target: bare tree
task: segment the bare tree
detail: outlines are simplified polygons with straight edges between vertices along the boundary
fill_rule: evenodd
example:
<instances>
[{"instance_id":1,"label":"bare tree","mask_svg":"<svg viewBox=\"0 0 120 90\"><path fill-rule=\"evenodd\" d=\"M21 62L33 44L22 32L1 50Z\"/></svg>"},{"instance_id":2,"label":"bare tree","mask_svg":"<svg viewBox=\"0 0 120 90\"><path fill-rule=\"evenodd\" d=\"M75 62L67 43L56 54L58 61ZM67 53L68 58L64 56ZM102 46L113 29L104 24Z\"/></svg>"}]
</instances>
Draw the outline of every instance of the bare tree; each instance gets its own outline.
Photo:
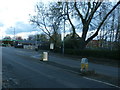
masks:
<instances>
[{"instance_id":1,"label":"bare tree","mask_svg":"<svg viewBox=\"0 0 120 90\"><path fill-rule=\"evenodd\" d=\"M105 22L108 17L115 9L120 3L120 1L118 1L115 5L111 7L109 11L106 12L106 13L101 20L97 21L97 19L100 14L100 8L103 3L103 0L99 0L95 2L94 0L89 0L89 3L88 1L82 2L77 2L76 1L74 2L65 2L64 1L66 10L64 14L62 14L61 8L63 3L57 3L59 4L54 3L54 4L49 6L49 8L45 7L42 3L42 5L38 4L36 5L37 11L36 10L37 14L31 18L31 22L35 23L42 31L54 40L56 39L52 37L51 37L54 30L54 34L58 29L59 24L60 25L63 16L67 16L68 21L72 28L72 38L73 43L76 43L77 40L79 40L79 49L84 49L88 43L96 37L101 29L101 28L105 23ZM77 22L81 22L79 23L79 27L83 26L82 27L82 35L80 38L76 31L79 29L80 31L81 29L81 28L76 28L76 25L74 25L73 20L73 19L77 18ZM94 30L96 30L91 36L87 38L87 35L90 30L91 26L92 28L94 24ZM106 3L104 3L104 5L109 5ZM52 29L50 28L48 27L52 27ZM49 9L50 7L51 9ZM51 7L52 5L52 8ZM94 22L96 23L93 23Z\"/></svg>"},{"instance_id":2,"label":"bare tree","mask_svg":"<svg viewBox=\"0 0 120 90\"><path fill-rule=\"evenodd\" d=\"M58 3L54 3L56 2L51 3L47 6L41 2L39 3L37 3L36 6L36 15L31 16L30 22L31 21L34 25L35 23L38 28L39 26L39 29L43 31L45 34L49 36L50 40L50 42L54 43L56 45L54 46L58 45L57 43L58 39L57 39L59 32L60 34L59 29L60 25L62 18L61 19L62 13L62 7L59 7L60 2Z\"/></svg>"},{"instance_id":3,"label":"bare tree","mask_svg":"<svg viewBox=\"0 0 120 90\"><path fill-rule=\"evenodd\" d=\"M116 31L115 40L117 49L119 49L120 51L120 7L117 8L117 12L118 18L116 19L118 19L117 23L117 27Z\"/></svg>"},{"instance_id":4,"label":"bare tree","mask_svg":"<svg viewBox=\"0 0 120 90\"><path fill-rule=\"evenodd\" d=\"M102 26L107 18L112 12L120 3L120 1L118 2L117 3L117 4L113 6L111 10L108 11L110 12L107 12L105 16L104 16L102 20L100 20L100 22L97 27L95 32L91 37L87 38L86 39L87 35L88 31L89 33L89 28L92 21L96 14L99 10L99 8L101 5L103 0L99 0L96 2L92 1L81 3L83 2L76 2L76 0L75 0L74 5L73 5L75 9L76 13L77 11L77 16L80 18L79 21L83 22L81 23L83 27L82 28L82 34L81 38L80 49L86 48L85 47L86 45L98 35L98 33L100 30ZM70 6L68 2L66 2L67 13L68 19L70 23L71 27L72 25L73 35L73 39L75 36L76 32L75 28L76 29L74 25L71 20L70 16L71 14L69 12L69 8ZM82 5L85 7L85 13L80 11L81 7L79 6Z\"/></svg>"},{"instance_id":5,"label":"bare tree","mask_svg":"<svg viewBox=\"0 0 120 90\"><path fill-rule=\"evenodd\" d=\"M33 22L31 23L37 26L35 27L37 27L47 35L52 38L51 35L52 30L50 26L49 28L50 23L49 25L48 20L49 20L47 16L48 16L48 7L45 6L44 3L40 2L36 4L35 9L35 15L31 15L30 18L30 22Z\"/></svg>"}]
</instances>

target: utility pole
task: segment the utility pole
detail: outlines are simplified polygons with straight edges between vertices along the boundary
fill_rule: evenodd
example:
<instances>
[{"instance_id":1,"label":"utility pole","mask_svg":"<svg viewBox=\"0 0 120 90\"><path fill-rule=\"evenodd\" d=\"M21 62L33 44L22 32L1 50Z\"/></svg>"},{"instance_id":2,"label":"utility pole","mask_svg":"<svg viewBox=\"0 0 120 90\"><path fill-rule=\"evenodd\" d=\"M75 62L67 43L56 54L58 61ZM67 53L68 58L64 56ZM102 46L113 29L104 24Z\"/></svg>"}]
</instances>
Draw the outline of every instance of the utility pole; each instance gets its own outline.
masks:
<instances>
[{"instance_id":1,"label":"utility pole","mask_svg":"<svg viewBox=\"0 0 120 90\"><path fill-rule=\"evenodd\" d=\"M13 30L14 34L13 32L14 36L14 41L15 39L15 27L11 27L9 28L13 28L14 32Z\"/></svg>"},{"instance_id":2,"label":"utility pole","mask_svg":"<svg viewBox=\"0 0 120 90\"><path fill-rule=\"evenodd\" d=\"M14 41L15 39L15 26L14 28Z\"/></svg>"},{"instance_id":3,"label":"utility pole","mask_svg":"<svg viewBox=\"0 0 120 90\"><path fill-rule=\"evenodd\" d=\"M63 51L62 49L64 55L64 48L65 44L64 43L65 31L65 16L63 17L64 19L64 26L63 39ZM64 1L63 8L63 12L65 15L65 3Z\"/></svg>"}]
</instances>

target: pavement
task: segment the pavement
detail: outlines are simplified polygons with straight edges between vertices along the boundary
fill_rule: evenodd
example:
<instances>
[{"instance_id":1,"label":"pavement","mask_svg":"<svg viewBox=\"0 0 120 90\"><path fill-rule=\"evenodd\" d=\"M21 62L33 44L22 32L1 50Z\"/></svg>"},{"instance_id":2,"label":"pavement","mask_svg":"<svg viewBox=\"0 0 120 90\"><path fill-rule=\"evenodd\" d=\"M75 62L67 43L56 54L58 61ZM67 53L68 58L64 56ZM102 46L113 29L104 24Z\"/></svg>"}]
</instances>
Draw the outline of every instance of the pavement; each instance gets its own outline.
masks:
<instances>
[{"instance_id":1,"label":"pavement","mask_svg":"<svg viewBox=\"0 0 120 90\"><path fill-rule=\"evenodd\" d=\"M46 63L52 64L56 66L59 66L63 68L64 69L72 70L72 71L76 72L80 72L80 68L81 58L76 60L65 56L63 55L58 55L54 53L50 52L48 54L48 62ZM89 68L87 69L92 70L93 70L97 73L103 75L109 76L112 77L119 78L119 74L118 76L120 68L116 67L110 66L100 64L96 64L89 61L91 60L88 60L89 64ZM40 56L42 52L43 51L37 51L39 52L34 55L31 56L40 60Z\"/></svg>"}]
</instances>

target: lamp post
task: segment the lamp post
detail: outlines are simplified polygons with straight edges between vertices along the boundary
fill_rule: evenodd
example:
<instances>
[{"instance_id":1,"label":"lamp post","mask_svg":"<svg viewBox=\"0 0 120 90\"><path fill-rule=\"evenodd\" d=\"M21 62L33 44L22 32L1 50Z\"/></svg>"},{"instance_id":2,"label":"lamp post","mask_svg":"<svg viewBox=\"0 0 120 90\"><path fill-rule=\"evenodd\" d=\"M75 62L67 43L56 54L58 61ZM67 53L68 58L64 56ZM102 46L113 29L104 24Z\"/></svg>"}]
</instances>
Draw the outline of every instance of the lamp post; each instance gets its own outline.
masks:
<instances>
[{"instance_id":1,"label":"lamp post","mask_svg":"<svg viewBox=\"0 0 120 90\"><path fill-rule=\"evenodd\" d=\"M14 39L16 39L15 36L15 26L14 29Z\"/></svg>"},{"instance_id":2,"label":"lamp post","mask_svg":"<svg viewBox=\"0 0 120 90\"><path fill-rule=\"evenodd\" d=\"M1 41L3 39L3 35L1 35ZM2 32L2 30L0 29L1 34Z\"/></svg>"},{"instance_id":3,"label":"lamp post","mask_svg":"<svg viewBox=\"0 0 120 90\"><path fill-rule=\"evenodd\" d=\"M65 44L64 43L65 31L65 16L63 17L64 19L64 26L63 39L63 48L62 52L64 55L64 48ZM63 14L65 14L65 2L63 5Z\"/></svg>"},{"instance_id":4,"label":"lamp post","mask_svg":"<svg viewBox=\"0 0 120 90\"><path fill-rule=\"evenodd\" d=\"M13 30L14 34L14 41L15 39L15 27L10 27L13 28L14 32Z\"/></svg>"}]
</instances>

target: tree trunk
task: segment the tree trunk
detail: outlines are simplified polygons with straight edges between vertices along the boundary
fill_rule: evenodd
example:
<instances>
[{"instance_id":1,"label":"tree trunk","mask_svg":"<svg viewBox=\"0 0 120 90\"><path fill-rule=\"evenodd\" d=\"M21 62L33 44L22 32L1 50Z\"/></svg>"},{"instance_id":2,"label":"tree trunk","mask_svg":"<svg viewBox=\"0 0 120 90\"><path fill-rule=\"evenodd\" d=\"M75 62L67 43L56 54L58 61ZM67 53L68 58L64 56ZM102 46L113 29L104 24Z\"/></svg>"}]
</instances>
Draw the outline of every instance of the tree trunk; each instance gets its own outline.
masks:
<instances>
[{"instance_id":1,"label":"tree trunk","mask_svg":"<svg viewBox=\"0 0 120 90\"><path fill-rule=\"evenodd\" d=\"M85 42L86 38L86 37L89 27L88 23L85 21L83 25L83 30L82 37Z\"/></svg>"}]
</instances>

